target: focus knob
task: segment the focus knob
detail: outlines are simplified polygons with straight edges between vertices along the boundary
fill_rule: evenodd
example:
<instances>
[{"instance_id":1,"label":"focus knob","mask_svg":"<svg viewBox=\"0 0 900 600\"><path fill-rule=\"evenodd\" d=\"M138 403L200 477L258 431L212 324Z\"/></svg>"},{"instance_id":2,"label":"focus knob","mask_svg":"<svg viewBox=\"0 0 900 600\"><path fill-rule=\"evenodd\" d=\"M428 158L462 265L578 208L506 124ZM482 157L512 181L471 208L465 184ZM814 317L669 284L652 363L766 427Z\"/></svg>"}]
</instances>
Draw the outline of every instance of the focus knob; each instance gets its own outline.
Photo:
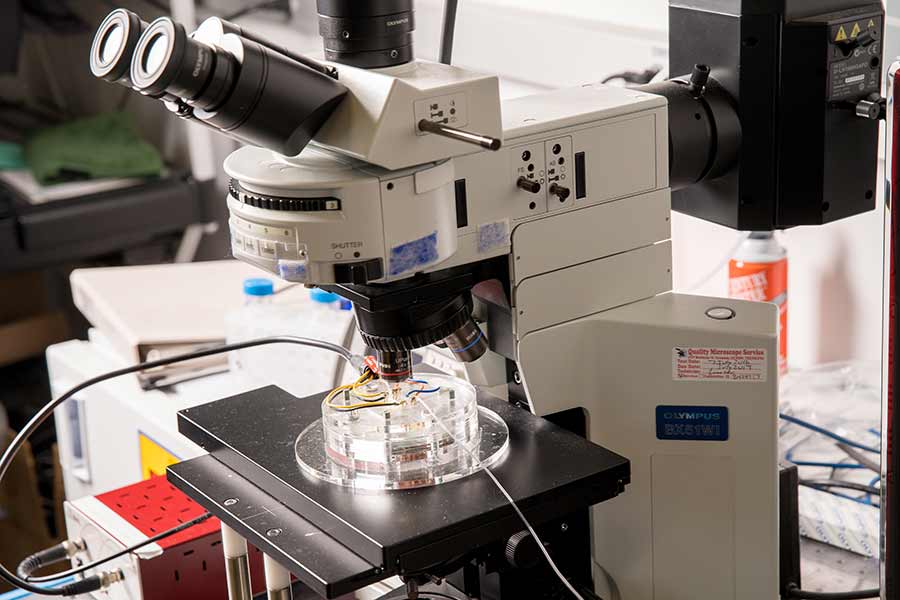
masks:
<instances>
[{"instance_id":1,"label":"focus knob","mask_svg":"<svg viewBox=\"0 0 900 600\"><path fill-rule=\"evenodd\" d=\"M550 193L558 198L560 202L565 202L569 197L571 193L570 189L559 185L555 183L552 183L549 189Z\"/></svg>"},{"instance_id":2,"label":"focus knob","mask_svg":"<svg viewBox=\"0 0 900 600\"><path fill-rule=\"evenodd\" d=\"M505 551L505 557L509 565L515 568L528 569L536 567L540 562L542 554L537 542L531 534L527 531L521 531L511 536L507 541Z\"/></svg>"},{"instance_id":3,"label":"focus knob","mask_svg":"<svg viewBox=\"0 0 900 600\"><path fill-rule=\"evenodd\" d=\"M527 178L521 175L517 181L517 187L530 193L536 194L541 191L541 184L538 182Z\"/></svg>"}]
</instances>

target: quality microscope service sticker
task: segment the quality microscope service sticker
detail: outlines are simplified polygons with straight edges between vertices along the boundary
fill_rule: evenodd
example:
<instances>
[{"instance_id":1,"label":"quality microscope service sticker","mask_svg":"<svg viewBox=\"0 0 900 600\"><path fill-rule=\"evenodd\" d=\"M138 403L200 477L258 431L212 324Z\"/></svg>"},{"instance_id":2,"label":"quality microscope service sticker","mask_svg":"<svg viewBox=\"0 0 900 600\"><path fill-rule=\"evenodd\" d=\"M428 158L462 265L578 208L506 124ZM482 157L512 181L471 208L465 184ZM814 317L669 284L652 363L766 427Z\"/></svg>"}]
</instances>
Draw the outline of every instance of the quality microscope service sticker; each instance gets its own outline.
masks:
<instances>
[{"instance_id":1,"label":"quality microscope service sticker","mask_svg":"<svg viewBox=\"0 0 900 600\"><path fill-rule=\"evenodd\" d=\"M758 348L718 348L674 347L672 357L673 379L678 381L721 382L743 382L758 383L767 381L768 373L767 350Z\"/></svg>"}]
</instances>

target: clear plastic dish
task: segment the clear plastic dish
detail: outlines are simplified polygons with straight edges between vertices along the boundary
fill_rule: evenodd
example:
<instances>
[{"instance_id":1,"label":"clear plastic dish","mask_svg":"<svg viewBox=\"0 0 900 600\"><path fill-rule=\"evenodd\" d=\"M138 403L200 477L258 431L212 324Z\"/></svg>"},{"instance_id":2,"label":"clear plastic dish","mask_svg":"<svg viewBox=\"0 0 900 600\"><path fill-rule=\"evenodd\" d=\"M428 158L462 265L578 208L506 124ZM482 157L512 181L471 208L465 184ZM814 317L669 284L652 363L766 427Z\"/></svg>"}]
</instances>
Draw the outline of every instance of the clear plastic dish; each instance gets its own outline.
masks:
<instances>
[{"instance_id":1,"label":"clear plastic dish","mask_svg":"<svg viewBox=\"0 0 900 600\"><path fill-rule=\"evenodd\" d=\"M336 484L359 489L378 490L403 489L431 486L465 477L485 466L490 466L502 458L508 446L508 427L497 414L477 405L475 389L466 381L448 376L430 375L425 379L416 379L393 385L380 380L349 390L343 390L322 404L323 417L306 428L296 440L295 451L299 465L309 475Z\"/></svg>"}]
</instances>

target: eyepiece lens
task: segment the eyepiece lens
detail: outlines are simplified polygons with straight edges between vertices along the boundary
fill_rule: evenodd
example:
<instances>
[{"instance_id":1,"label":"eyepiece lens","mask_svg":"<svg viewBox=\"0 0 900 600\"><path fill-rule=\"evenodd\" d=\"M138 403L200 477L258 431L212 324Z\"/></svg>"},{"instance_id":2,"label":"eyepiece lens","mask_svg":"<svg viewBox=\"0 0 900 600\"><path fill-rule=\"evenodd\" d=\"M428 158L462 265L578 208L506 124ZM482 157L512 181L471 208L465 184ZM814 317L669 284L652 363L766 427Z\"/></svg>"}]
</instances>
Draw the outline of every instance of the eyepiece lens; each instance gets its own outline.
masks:
<instances>
[{"instance_id":1,"label":"eyepiece lens","mask_svg":"<svg viewBox=\"0 0 900 600\"><path fill-rule=\"evenodd\" d=\"M148 42L141 60L141 65L145 74L150 75L155 74L164 66L169 47L169 38L165 33L159 32Z\"/></svg>"},{"instance_id":2,"label":"eyepiece lens","mask_svg":"<svg viewBox=\"0 0 900 600\"><path fill-rule=\"evenodd\" d=\"M123 9L116 9L107 15L96 31L91 47L90 62L92 73L97 77L131 87L129 73L132 60L139 38L148 25L136 13Z\"/></svg>"},{"instance_id":3,"label":"eyepiece lens","mask_svg":"<svg viewBox=\"0 0 900 600\"><path fill-rule=\"evenodd\" d=\"M109 64L115 59L122 48L123 43L125 39L125 30L120 24L115 23L107 30L101 42L100 52L100 56L102 64Z\"/></svg>"}]
</instances>

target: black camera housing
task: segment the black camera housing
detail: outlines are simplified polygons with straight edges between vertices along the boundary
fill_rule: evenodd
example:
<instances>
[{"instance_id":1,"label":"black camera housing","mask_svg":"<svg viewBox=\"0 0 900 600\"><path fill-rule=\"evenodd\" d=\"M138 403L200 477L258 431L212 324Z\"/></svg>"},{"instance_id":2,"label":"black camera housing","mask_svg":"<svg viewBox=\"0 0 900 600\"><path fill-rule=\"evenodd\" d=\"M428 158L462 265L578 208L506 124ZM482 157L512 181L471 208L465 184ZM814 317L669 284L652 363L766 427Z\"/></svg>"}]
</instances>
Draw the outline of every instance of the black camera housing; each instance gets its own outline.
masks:
<instances>
[{"instance_id":1,"label":"black camera housing","mask_svg":"<svg viewBox=\"0 0 900 600\"><path fill-rule=\"evenodd\" d=\"M706 180L672 194L673 210L743 231L764 231L827 223L872 210L876 200L879 121L856 116L856 104L881 92L884 15L882 4L849 0L676 0L670 4L670 73L689 73L696 63L710 65L713 79L731 98L740 118L742 132L740 154L736 167L722 177ZM853 47L859 41L868 45Z\"/></svg>"}]
</instances>

